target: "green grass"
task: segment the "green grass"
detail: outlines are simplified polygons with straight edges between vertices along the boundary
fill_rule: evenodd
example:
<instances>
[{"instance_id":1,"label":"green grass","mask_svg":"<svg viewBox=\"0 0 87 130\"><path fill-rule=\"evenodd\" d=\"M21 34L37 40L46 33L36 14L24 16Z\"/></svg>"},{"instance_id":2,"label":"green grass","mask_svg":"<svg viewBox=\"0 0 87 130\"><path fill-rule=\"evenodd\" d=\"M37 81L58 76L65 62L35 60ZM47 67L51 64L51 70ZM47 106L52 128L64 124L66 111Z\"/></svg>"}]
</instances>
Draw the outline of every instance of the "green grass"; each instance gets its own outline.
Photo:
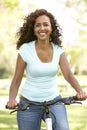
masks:
<instances>
[{"instance_id":1,"label":"green grass","mask_svg":"<svg viewBox=\"0 0 87 130\"><path fill-rule=\"evenodd\" d=\"M72 106L67 106L68 117L70 128L70 130L87 130L87 106L83 105L70 105ZM16 113L10 115L8 110L4 111L0 111L0 130L17 130L16 114ZM44 123L42 124L43 126L44 128Z\"/></svg>"},{"instance_id":2,"label":"green grass","mask_svg":"<svg viewBox=\"0 0 87 130\"><path fill-rule=\"evenodd\" d=\"M69 123L71 129L69 130L87 130L87 106L85 105L70 105L72 106L67 106L68 117Z\"/></svg>"},{"instance_id":3,"label":"green grass","mask_svg":"<svg viewBox=\"0 0 87 130\"><path fill-rule=\"evenodd\" d=\"M2 111L1 109L0 114L0 130L17 130L17 125L16 118L16 114L11 114L10 116L9 111L5 110L7 111Z\"/></svg>"}]
</instances>

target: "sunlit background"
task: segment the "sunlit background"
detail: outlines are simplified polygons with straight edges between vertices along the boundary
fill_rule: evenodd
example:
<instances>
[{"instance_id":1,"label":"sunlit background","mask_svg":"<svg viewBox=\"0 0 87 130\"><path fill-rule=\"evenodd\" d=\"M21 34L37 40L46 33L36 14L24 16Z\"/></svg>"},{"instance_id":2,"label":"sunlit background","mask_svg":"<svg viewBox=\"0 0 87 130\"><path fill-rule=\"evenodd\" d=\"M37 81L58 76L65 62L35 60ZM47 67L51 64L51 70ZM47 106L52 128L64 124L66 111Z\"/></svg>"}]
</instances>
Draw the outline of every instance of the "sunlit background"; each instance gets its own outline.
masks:
<instances>
[{"instance_id":1,"label":"sunlit background","mask_svg":"<svg viewBox=\"0 0 87 130\"><path fill-rule=\"evenodd\" d=\"M68 7L66 8L64 0L52 0L54 1L46 0L29 0L31 1L27 0L21 0L21 7L23 7L23 13L26 15L30 12L34 11L35 9L39 9L43 8L48 10L49 11L54 15L58 22L61 26L63 30L63 41L68 42L71 44L77 44L78 34L79 25L77 23L74 19L76 15L76 11L75 8L71 7Z\"/></svg>"},{"instance_id":2,"label":"sunlit background","mask_svg":"<svg viewBox=\"0 0 87 130\"><path fill-rule=\"evenodd\" d=\"M3 77L7 77L11 75L13 75L14 65L15 65L14 62L16 58L15 44L17 39L17 37L15 37L17 31L21 25L22 25L24 16L28 15L28 14L37 9L43 8L48 10L49 11L54 15L61 27L62 28L63 36L62 42L68 57L72 69L75 74L87 74L87 60L86 56L87 48L87 0L79 0L75 1L71 0L0 0L0 45L1 56L0 69L0 76ZM10 69L9 71L9 67L10 65ZM11 53L11 58L10 56Z\"/></svg>"},{"instance_id":3,"label":"sunlit background","mask_svg":"<svg viewBox=\"0 0 87 130\"><path fill-rule=\"evenodd\" d=\"M11 116L7 113L9 112L5 110L5 105L8 99L8 94L9 88L15 69L16 59L18 51L16 49L16 42L17 40L16 33L21 25L22 26L24 17L37 9L41 9L42 8L46 9L52 13L54 15L61 27L63 32L63 46L67 55L67 57L70 63L71 69L73 73L77 78L81 85L86 91L87 89L87 38L87 0L0 0L0 110L0 130L17 130L17 124L15 118L15 114ZM72 130L87 130L87 107L86 109L87 102L84 102L85 106L82 105L82 107L78 106L70 107L70 105L68 109L69 115L69 121L71 129ZM59 87L62 94L67 95L72 95L73 91L69 85L70 84L67 84L62 76L61 72L59 70L58 79Z\"/></svg>"}]
</instances>

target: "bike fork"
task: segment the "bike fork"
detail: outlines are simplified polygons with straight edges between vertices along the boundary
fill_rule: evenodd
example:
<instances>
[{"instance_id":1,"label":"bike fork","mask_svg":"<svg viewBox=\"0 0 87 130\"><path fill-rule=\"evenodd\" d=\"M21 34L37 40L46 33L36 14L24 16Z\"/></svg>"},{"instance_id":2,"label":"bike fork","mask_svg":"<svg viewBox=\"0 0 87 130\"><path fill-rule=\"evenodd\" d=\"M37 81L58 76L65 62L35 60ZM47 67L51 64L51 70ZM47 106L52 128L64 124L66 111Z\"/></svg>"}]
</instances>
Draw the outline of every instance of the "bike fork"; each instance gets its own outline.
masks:
<instances>
[{"instance_id":1,"label":"bike fork","mask_svg":"<svg viewBox=\"0 0 87 130\"><path fill-rule=\"evenodd\" d=\"M50 117L45 119L46 123L46 129L48 130L52 130L52 119Z\"/></svg>"}]
</instances>

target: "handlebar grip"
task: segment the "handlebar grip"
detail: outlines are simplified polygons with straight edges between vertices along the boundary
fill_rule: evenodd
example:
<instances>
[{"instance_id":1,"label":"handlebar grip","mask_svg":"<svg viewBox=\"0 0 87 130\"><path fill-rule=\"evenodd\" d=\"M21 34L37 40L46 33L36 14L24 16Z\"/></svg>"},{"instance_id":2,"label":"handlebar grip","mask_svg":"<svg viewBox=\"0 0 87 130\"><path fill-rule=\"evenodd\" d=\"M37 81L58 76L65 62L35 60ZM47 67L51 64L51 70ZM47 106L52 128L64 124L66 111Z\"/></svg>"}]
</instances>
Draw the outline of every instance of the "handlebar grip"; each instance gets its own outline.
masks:
<instances>
[{"instance_id":1,"label":"handlebar grip","mask_svg":"<svg viewBox=\"0 0 87 130\"><path fill-rule=\"evenodd\" d=\"M9 109L8 105L5 105L5 108L8 109ZM19 106L19 104L16 105ZM15 109L14 107L13 109Z\"/></svg>"},{"instance_id":2,"label":"handlebar grip","mask_svg":"<svg viewBox=\"0 0 87 130\"><path fill-rule=\"evenodd\" d=\"M78 97L76 96L71 97L74 99L72 100L78 100Z\"/></svg>"},{"instance_id":3,"label":"handlebar grip","mask_svg":"<svg viewBox=\"0 0 87 130\"><path fill-rule=\"evenodd\" d=\"M8 109L8 107L9 106L5 105L5 108Z\"/></svg>"}]
</instances>

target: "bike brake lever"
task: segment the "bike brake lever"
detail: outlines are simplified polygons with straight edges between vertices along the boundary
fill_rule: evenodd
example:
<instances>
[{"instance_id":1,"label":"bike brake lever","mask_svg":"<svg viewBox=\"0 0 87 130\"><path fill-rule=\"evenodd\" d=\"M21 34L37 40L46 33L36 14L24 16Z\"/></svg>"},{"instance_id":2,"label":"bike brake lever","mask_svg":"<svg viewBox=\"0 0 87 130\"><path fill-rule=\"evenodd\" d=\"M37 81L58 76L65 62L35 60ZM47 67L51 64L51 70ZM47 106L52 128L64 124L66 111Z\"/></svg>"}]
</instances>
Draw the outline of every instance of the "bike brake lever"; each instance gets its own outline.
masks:
<instances>
[{"instance_id":1,"label":"bike brake lever","mask_svg":"<svg viewBox=\"0 0 87 130\"><path fill-rule=\"evenodd\" d=\"M70 101L71 103L70 104L78 103L76 104L82 104L82 102L78 101L78 100L77 96L72 96L74 97L70 97ZM76 102L76 100L77 100L77 101Z\"/></svg>"},{"instance_id":2,"label":"bike brake lever","mask_svg":"<svg viewBox=\"0 0 87 130\"><path fill-rule=\"evenodd\" d=\"M29 103L28 105L26 104L27 105L19 104L18 105L18 109L16 109L10 112L10 114L14 113L14 112L18 111L22 110L20 111L26 111L24 110L29 109Z\"/></svg>"},{"instance_id":3,"label":"bike brake lever","mask_svg":"<svg viewBox=\"0 0 87 130\"><path fill-rule=\"evenodd\" d=\"M76 104L74 103L78 104L82 104L82 102L76 101L71 101L71 104Z\"/></svg>"},{"instance_id":4,"label":"bike brake lever","mask_svg":"<svg viewBox=\"0 0 87 130\"><path fill-rule=\"evenodd\" d=\"M62 102L67 105L73 104L76 103L81 104L83 103L75 100L78 100L77 96L71 96L73 97L68 97L63 99Z\"/></svg>"},{"instance_id":5,"label":"bike brake lever","mask_svg":"<svg viewBox=\"0 0 87 130\"><path fill-rule=\"evenodd\" d=\"M13 108L15 109L11 111L10 114L12 114L14 112L18 111L18 109ZM4 107L7 109L9 109L7 105ZM19 107L19 104L16 105Z\"/></svg>"},{"instance_id":6,"label":"bike brake lever","mask_svg":"<svg viewBox=\"0 0 87 130\"><path fill-rule=\"evenodd\" d=\"M19 110L17 109L14 110L9 113L11 114L15 112Z\"/></svg>"}]
</instances>

